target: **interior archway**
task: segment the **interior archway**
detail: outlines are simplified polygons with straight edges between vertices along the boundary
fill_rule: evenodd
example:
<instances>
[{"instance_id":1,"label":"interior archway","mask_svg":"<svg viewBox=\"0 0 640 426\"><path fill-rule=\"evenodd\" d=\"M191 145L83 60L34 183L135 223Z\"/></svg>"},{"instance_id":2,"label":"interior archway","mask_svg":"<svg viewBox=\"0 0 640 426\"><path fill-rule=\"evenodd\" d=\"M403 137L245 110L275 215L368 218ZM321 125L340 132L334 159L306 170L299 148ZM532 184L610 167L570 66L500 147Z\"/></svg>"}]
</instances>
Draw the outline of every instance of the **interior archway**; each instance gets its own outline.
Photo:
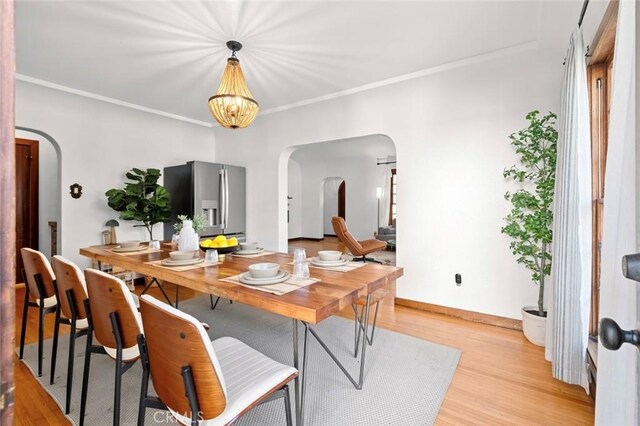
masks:
<instances>
[{"instance_id":1,"label":"interior archway","mask_svg":"<svg viewBox=\"0 0 640 426\"><path fill-rule=\"evenodd\" d=\"M40 156L39 185L40 189L39 194L39 250L49 257L51 256L51 235L49 222L55 222L57 226L56 240L57 254L62 252L62 191L61 187L62 161L61 146L50 134L40 130L21 126L15 126L15 136L30 139L35 139L39 141Z\"/></svg>"}]
</instances>

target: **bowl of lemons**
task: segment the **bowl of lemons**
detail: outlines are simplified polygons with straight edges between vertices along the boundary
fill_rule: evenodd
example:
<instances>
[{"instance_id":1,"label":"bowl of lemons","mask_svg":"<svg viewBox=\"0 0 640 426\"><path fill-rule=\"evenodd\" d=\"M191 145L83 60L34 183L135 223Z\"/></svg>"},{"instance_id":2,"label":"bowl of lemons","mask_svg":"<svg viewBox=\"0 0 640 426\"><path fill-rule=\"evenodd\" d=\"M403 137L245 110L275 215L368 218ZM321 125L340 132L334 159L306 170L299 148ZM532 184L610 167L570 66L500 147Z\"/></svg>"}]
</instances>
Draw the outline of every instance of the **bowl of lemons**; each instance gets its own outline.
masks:
<instances>
[{"instance_id":1,"label":"bowl of lemons","mask_svg":"<svg viewBox=\"0 0 640 426\"><path fill-rule=\"evenodd\" d=\"M223 235L219 235L214 238L210 238L206 239L200 241L200 246L201 250L205 251L209 249L216 249L219 254L225 254L230 253L236 251L239 247L237 239L235 237L227 238Z\"/></svg>"}]
</instances>

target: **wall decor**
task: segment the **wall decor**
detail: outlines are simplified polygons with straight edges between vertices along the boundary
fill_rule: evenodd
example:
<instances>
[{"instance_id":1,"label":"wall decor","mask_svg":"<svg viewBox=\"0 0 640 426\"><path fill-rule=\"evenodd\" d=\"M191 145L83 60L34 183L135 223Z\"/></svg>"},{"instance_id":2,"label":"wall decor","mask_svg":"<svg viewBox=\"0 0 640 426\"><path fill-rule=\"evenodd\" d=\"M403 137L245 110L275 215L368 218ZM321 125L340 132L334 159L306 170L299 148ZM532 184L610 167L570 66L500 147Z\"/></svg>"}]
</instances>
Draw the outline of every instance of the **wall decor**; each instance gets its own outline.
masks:
<instances>
[{"instance_id":1,"label":"wall decor","mask_svg":"<svg viewBox=\"0 0 640 426\"><path fill-rule=\"evenodd\" d=\"M77 183L75 183L70 186L70 194L72 198L77 199L81 197L82 195L82 186Z\"/></svg>"}]
</instances>

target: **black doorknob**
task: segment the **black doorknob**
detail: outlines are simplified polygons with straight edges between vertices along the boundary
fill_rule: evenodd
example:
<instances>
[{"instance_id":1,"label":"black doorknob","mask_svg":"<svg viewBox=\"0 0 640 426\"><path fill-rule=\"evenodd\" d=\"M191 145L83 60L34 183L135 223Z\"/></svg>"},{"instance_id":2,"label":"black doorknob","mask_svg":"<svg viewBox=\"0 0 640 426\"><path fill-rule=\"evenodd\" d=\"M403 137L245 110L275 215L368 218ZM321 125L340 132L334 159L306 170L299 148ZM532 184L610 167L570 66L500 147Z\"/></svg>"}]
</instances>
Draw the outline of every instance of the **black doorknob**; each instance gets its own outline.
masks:
<instances>
[{"instance_id":1,"label":"black doorknob","mask_svg":"<svg viewBox=\"0 0 640 426\"><path fill-rule=\"evenodd\" d=\"M631 343L637 347L640 346L640 332L637 330L622 330L614 320L609 318L603 318L600 322L600 340L605 348L616 351L621 347L623 343Z\"/></svg>"}]
</instances>

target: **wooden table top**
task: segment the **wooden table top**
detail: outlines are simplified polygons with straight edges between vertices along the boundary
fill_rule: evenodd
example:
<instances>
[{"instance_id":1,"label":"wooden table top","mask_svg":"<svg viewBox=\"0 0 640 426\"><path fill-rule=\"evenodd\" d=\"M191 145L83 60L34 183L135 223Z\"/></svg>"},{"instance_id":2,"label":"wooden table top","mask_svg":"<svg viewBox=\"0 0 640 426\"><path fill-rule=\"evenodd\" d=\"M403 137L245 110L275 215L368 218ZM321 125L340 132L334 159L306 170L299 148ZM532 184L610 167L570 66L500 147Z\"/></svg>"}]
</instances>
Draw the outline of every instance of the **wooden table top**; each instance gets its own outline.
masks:
<instances>
[{"instance_id":1,"label":"wooden table top","mask_svg":"<svg viewBox=\"0 0 640 426\"><path fill-rule=\"evenodd\" d=\"M282 270L292 271L293 266L288 264L293 260L292 255L283 253L270 254L255 258L244 258L240 256L226 256L219 264L181 272L146 263L167 258L171 250L164 245L162 251L122 255L106 250L115 246L94 246L80 249L80 254L87 257L198 291L211 294L252 306L277 314L315 324L333 315L353 303L359 298L385 286L403 275L403 268L369 263L350 272L339 272L310 268L311 277L321 281L280 296L219 280L247 271L250 264L265 262L272 262L280 264Z\"/></svg>"}]
</instances>

